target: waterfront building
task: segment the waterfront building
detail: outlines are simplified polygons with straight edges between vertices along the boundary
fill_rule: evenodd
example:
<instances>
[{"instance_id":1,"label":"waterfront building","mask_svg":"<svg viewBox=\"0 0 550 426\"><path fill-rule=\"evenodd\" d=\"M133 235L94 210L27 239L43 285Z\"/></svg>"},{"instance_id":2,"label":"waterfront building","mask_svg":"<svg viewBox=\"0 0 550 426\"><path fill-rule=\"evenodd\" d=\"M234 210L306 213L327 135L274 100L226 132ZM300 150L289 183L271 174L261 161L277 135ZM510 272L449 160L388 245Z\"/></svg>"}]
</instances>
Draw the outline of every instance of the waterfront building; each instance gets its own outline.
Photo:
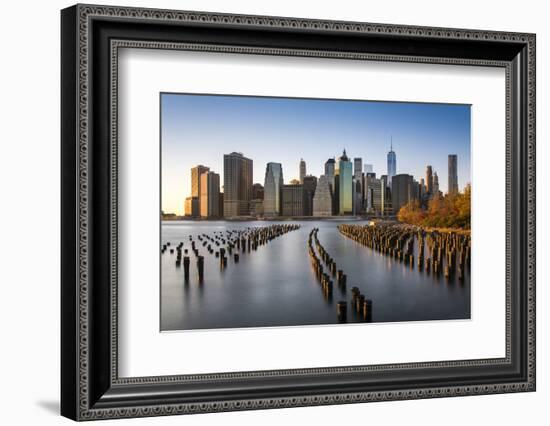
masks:
<instances>
[{"instance_id":1,"label":"waterfront building","mask_svg":"<svg viewBox=\"0 0 550 426\"><path fill-rule=\"evenodd\" d=\"M219 206L220 180L220 175L209 170L208 172L202 173L200 179L200 199L199 203L200 215L202 217L220 217Z\"/></svg>"},{"instance_id":2,"label":"waterfront building","mask_svg":"<svg viewBox=\"0 0 550 426\"><path fill-rule=\"evenodd\" d=\"M317 177L311 175L307 175L303 177L302 185L303 184L305 202L304 209L304 216L309 216L313 215L313 200L317 185L318 182Z\"/></svg>"},{"instance_id":3,"label":"waterfront building","mask_svg":"<svg viewBox=\"0 0 550 426\"><path fill-rule=\"evenodd\" d=\"M196 197L198 200L198 211L197 216L200 215L200 208L201 186L201 175L209 171L209 167L202 165L197 165L191 169L191 197Z\"/></svg>"},{"instance_id":4,"label":"waterfront building","mask_svg":"<svg viewBox=\"0 0 550 426\"><path fill-rule=\"evenodd\" d=\"M219 215L220 217L224 217L224 193L222 192L220 192L218 197L219 199Z\"/></svg>"},{"instance_id":5,"label":"waterfront building","mask_svg":"<svg viewBox=\"0 0 550 426\"><path fill-rule=\"evenodd\" d=\"M353 170L352 163L347 156L344 148L343 155L338 160L336 173L338 177L338 183L339 189L338 193L339 199L338 210L338 214L343 215L353 214Z\"/></svg>"},{"instance_id":6,"label":"waterfront building","mask_svg":"<svg viewBox=\"0 0 550 426\"><path fill-rule=\"evenodd\" d=\"M321 175L318 180L313 198L313 216L331 216L333 213L333 196L331 187L329 179L326 175Z\"/></svg>"},{"instance_id":7,"label":"waterfront building","mask_svg":"<svg viewBox=\"0 0 550 426\"><path fill-rule=\"evenodd\" d=\"M293 217L304 216L305 194L303 185L299 184L292 184L288 185L282 185L282 216Z\"/></svg>"},{"instance_id":8,"label":"waterfront building","mask_svg":"<svg viewBox=\"0 0 550 426\"><path fill-rule=\"evenodd\" d=\"M340 205L339 204L340 196L339 175L335 174L334 178L333 199L333 215L338 215L339 213L339 209Z\"/></svg>"},{"instance_id":9,"label":"waterfront building","mask_svg":"<svg viewBox=\"0 0 550 426\"><path fill-rule=\"evenodd\" d=\"M448 157L448 194L454 194L458 193L459 189L458 185L457 164L457 154L449 154Z\"/></svg>"},{"instance_id":10,"label":"waterfront building","mask_svg":"<svg viewBox=\"0 0 550 426\"><path fill-rule=\"evenodd\" d=\"M264 185L264 216L277 216L281 215L282 211L281 193L284 182L283 179L283 175L282 164L270 162L266 166Z\"/></svg>"},{"instance_id":11,"label":"waterfront building","mask_svg":"<svg viewBox=\"0 0 550 426\"><path fill-rule=\"evenodd\" d=\"M224 155L224 217L248 216L249 212L249 203L252 198L253 174L253 163L252 159L247 158L241 153L234 152Z\"/></svg>"},{"instance_id":12,"label":"waterfront building","mask_svg":"<svg viewBox=\"0 0 550 426\"><path fill-rule=\"evenodd\" d=\"M184 210L185 216L190 217L199 217L200 213L199 206L199 197L194 197L190 196L192 197L186 197L185 202Z\"/></svg>"},{"instance_id":13,"label":"waterfront building","mask_svg":"<svg viewBox=\"0 0 550 426\"><path fill-rule=\"evenodd\" d=\"M393 150L393 142L391 138L391 143L390 150L387 155L387 168L388 184L391 188L393 176L397 175L396 174L396 155L394 151Z\"/></svg>"},{"instance_id":14,"label":"waterfront building","mask_svg":"<svg viewBox=\"0 0 550 426\"><path fill-rule=\"evenodd\" d=\"M392 203L393 211L396 215L399 212L400 208L407 204L408 202L418 198L418 182L415 186L414 180L412 176L407 174L398 174L393 177L392 182Z\"/></svg>"},{"instance_id":15,"label":"waterfront building","mask_svg":"<svg viewBox=\"0 0 550 426\"><path fill-rule=\"evenodd\" d=\"M304 180L304 178L306 175L306 162L301 158L299 166L299 183L303 184Z\"/></svg>"},{"instance_id":16,"label":"waterfront building","mask_svg":"<svg viewBox=\"0 0 550 426\"><path fill-rule=\"evenodd\" d=\"M263 204L264 206L264 200L262 199L252 199L250 202L250 216L257 217L262 217L264 214L264 209Z\"/></svg>"}]
</instances>

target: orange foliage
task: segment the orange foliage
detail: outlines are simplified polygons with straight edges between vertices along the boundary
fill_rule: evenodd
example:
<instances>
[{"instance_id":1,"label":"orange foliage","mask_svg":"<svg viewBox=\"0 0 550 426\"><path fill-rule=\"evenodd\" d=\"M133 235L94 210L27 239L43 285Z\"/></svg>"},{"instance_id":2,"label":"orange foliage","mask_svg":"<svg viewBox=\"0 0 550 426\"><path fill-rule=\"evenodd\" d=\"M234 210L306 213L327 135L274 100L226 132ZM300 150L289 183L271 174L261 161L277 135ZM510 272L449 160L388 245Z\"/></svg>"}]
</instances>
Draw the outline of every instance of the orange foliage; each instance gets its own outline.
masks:
<instances>
[{"instance_id":1,"label":"orange foliage","mask_svg":"<svg viewBox=\"0 0 550 426\"><path fill-rule=\"evenodd\" d=\"M438 195L434 197L429 201L427 209L423 209L417 200L413 200L401 208L397 215L398 221L420 226L444 228L453 228L470 229L471 201L471 186L467 185L463 193L449 194L443 197Z\"/></svg>"}]
</instances>

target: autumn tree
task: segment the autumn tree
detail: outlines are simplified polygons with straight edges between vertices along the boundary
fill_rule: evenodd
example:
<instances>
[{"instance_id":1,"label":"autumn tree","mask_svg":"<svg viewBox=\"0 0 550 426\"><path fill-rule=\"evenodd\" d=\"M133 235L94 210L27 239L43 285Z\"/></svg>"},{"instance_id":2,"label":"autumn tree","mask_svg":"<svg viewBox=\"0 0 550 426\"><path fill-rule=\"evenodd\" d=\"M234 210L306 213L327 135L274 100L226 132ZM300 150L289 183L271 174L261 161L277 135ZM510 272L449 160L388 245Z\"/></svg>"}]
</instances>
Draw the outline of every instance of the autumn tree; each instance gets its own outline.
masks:
<instances>
[{"instance_id":1,"label":"autumn tree","mask_svg":"<svg viewBox=\"0 0 550 426\"><path fill-rule=\"evenodd\" d=\"M401 208L397 215L398 220L405 223L428 227L470 229L471 203L471 186L468 184L462 193L447 194L444 198L438 194L431 198L428 204L427 209L423 209L418 200L412 200Z\"/></svg>"}]
</instances>

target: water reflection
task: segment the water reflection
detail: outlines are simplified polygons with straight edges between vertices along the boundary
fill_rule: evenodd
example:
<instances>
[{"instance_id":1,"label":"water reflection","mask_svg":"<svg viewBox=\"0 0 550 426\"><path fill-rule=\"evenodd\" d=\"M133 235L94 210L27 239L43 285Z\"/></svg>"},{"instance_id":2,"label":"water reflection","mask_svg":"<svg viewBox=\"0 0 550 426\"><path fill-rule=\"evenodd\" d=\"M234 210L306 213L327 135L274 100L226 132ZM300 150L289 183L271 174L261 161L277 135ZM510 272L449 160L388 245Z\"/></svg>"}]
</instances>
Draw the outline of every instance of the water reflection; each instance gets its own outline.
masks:
<instances>
[{"instance_id":1,"label":"water reflection","mask_svg":"<svg viewBox=\"0 0 550 426\"><path fill-rule=\"evenodd\" d=\"M457 319L470 318L470 275L467 269L462 283L455 275L447 281L444 277L391 258L341 235L336 226L350 221L327 220L323 221L281 222L299 224L300 228L279 237L250 251L239 251L239 261L228 255L226 268L220 269L220 260L215 255L217 246L212 245L212 254L198 239L198 235L223 236L228 231L244 231L248 228L273 225L273 222L163 222L162 227L162 244L170 243L172 248L183 242L182 250L187 249L190 260L189 283L185 283L183 266L176 267L176 253L164 252L161 256L161 330L171 330L333 324L338 324L337 302L347 301L347 322L364 321L351 305L351 288L355 287L374 304L370 315L373 322ZM308 252L308 236L314 228L318 228L318 240L347 277L346 290L335 284L331 294L322 291ZM197 242L196 249L204 259L204 282L199 284L196 262L189 237Z\"/></svg>"}]
</instances>

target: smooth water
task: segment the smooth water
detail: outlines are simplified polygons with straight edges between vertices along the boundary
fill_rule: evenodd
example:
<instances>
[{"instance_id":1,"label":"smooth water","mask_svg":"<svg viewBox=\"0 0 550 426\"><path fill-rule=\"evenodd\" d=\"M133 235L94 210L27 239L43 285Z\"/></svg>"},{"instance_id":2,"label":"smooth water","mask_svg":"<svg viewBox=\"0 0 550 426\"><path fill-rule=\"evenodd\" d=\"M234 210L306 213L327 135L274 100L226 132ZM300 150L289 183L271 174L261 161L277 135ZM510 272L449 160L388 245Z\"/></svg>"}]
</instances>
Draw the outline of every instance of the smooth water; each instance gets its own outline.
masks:
<instances>
[{"instance_id":1,"label":"smooth water","mask_svg":"<svg viewBox=\"0 0 550 426\"><path fill-rule=\"evenodd\" d=\"M162 245L169 241L173 249L180 242L184 243L183 249L189 249L190 262L190 281L185 285L183 266L175 267L176 254L168 251L161 255L161 330L176 330L329 324L337 324L336 303L341 300L348 301L348 322L356 322L360 320L351 307L351 287L355 286L373 302L372 322L460 319L470 319L470 275L467 269L463 283L455 277L449 280L410 266L361 245L339 233L337 226L342 223L367 224L361 220L336 220L279 222L263 221L239 222L215 222L171 221L162 223ZM275 223L299 223L301 228L281 236L249 253L240 252L240 260L237 264L229 254L226 269L221 269L219 259L209 253L195 237L200 234L211 234L215 231L235 230L250 227L268 226ZM318 236L321 243L347 277L347 291L343 294L335 282L331 301L326 299L312 268L307 247L308 234L315 227L319 228ZM204 282L199 284L195 255L191 251L190 235L194 236L200 254L204 256ZM415 243L415 262L417 248Z\"/></svg>"}]
</instances>

